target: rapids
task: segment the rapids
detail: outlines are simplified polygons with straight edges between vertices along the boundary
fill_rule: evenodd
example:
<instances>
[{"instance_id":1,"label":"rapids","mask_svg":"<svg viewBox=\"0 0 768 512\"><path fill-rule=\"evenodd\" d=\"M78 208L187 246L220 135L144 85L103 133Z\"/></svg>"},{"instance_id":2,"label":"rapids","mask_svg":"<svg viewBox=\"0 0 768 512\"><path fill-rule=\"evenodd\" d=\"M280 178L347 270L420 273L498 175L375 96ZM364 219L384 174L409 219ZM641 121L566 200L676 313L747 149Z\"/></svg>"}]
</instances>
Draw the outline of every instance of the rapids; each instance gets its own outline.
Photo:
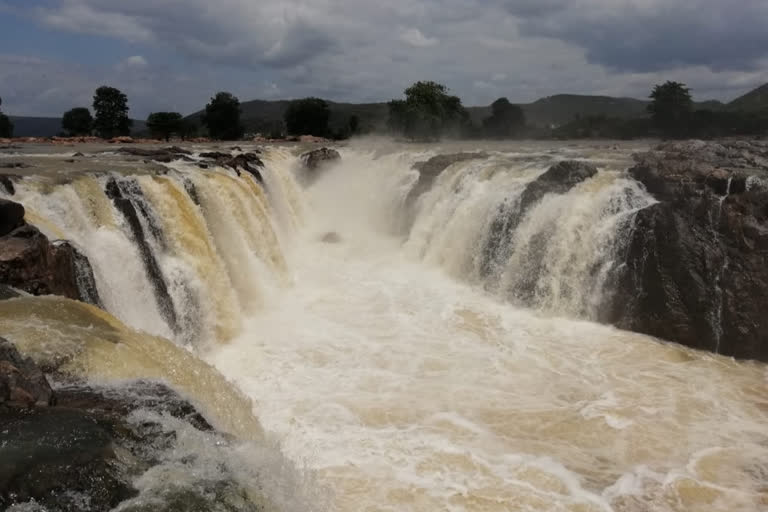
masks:
<instances>
[{"instance_id":1,"label":"rapids","mask_svg":"<svg viewBox=\"0 0 768 512\"><path fill-rule=\"evenodd\" d=\"M69 238L89 257L106 311L54 298L25 298L0 303L0 333L39 357L63 358L70 369L93 380L160 378L190 396L221 430L250 441L251 448L215 455L214 461L235 457L240 480L260 478L276 469L267 484L281 488L268 498L284 510L325 509L324 490L330 489L330 511L752 511L768 508L768 373L765 366L698 352L596 323L637 211L654 200L625 174L632 146L485 145L401 146L368 139L340 149L343 158L305 189L297 183L300 147L265 148L264 187L250 177L222 169L201 170L192 163L169 164L166 175L120 172L79 174L67 180L40 175L19 182L15 199L27 207L27 218L52 238ZM586 160L601 171L564 194L547 196L527 211L511 235L490 245L495 220L512 211L526 186L555 162L566 158ZM413 205L406 200L419 175L410 166L435 155L481 149L489 156L449 166ZM103 191L109 179L117 179L138 214L146 248L156 261L167 296L151 277L136 234ZM309 470L310 478L288 467L261 427L297 468ZM210 450L204 442L190 442L197 450Z\"/></svg>"}]
</instances>

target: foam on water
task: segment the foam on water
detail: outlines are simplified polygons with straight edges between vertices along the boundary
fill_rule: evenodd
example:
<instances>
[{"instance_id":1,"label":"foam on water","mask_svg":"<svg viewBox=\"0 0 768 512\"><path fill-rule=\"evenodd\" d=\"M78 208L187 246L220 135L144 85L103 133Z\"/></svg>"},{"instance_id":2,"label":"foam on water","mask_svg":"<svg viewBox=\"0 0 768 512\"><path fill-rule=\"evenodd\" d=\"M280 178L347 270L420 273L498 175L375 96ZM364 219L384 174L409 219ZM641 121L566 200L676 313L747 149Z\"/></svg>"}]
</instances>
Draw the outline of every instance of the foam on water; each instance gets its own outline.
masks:
<instances>
[{"instance_id":1,"label":"foam on water","mask_svg":"<svg viewBox=\"0 0 768 512\"><path fill-rule=\"evenodd\" d=\"M472 162L448 171L430 194L444 193L446 200L422 211L433 218L418 217L405 244L391 221L393 210L415 180L409 164L425 154L346 150L343 163L308 189L307 222L287 253L294 285L275 293L229 346L217 348L208 359L256 401L263 426L280 437L290 456L308 462L335 491L337 510L487 511L534 510L608 511L757 510L767 505L765 452L768 448L766 374L764 365L736 362L587 322L550 316L588 311L555 302L543 311L517 309L474 284L470 274L461 274L472 264L455 264L450 253L467 262L465 245L483 235L460 227L483 208L482 195L493 197L500 187L471 177L497 175L509 156L497 155L495 164ZM633 200L612 209L599 206L625 194L637 185L614 173L566 194L561 214L592 218L595 225L578 228L608 245L611 218L601 225L601 207L613 215L639 207ZM556 271L577 283L586 277L566 265ZM318 235L331 231L339 233L340 244L322 244ZM527 174L507 170L508 191ZM587 255L597 259L610 248L599 247ZM476 204L474 212L444 203ZM622 162L624 156L608 155L605 161ZM591 249L572 240L575 251Z\"/></svg>"}]
</instances>

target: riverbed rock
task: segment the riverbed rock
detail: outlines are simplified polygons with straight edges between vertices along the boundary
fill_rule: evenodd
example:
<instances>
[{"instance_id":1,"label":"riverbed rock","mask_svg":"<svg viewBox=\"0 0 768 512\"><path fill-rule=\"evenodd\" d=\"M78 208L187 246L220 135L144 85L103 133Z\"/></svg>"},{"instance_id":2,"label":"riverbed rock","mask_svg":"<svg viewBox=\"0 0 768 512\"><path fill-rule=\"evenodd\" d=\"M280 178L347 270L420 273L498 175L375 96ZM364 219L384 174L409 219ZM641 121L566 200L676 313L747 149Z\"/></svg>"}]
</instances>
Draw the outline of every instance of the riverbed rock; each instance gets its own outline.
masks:
<instances>
[{"instance_id":1,"label":"riverbed rock","mask_svg":"<svg viewBox=\"0 0 768 512\"><path fill-rule=\"evenodd\" d=\"M100 302L92 270L86 257L67 241L51 241L35 227L22 222L19 226L0 237L0 284L11 286L35 295L60 295L99 306Z\"/></svg>"},{"instance_id":2,"label":"riverbed rock","mask_svg":"<svg viewBox=\"0 0 768 512\"><path fill-rule=\"evenodd\" d=\"M194 429L206 432L212 431L210 426L191 404L162 384L138 381L115 388L73 384L57 389L55 406L22 410L9 408L0 417L0 430L4 436L0 448L0 508L33 502L51 512L67 512L84 509L87 503L87 510L110 510L140 494L132 482L174 450L177 441L176 432L165 428L154 419L166 416L181 420ZM202 481L200 488L180 490L187 498L186 502L195 502L212 493ZM154 504L153 510L170 510L163 502ZM138 420L133 416L138 411L150 413ZM214 487L231 483L225 480L208 484ZM207 502L201 510L210 510L211 503Z\"/></svg>"},{"instance_id":3,"label":"riverbed rock","mask_svg":"<svg viewBox=\"0 0 768 512\"><path fill-rule=\"evenodd\" d=\"M14 175L0 175L0 186L7 194L11 196L15 195L15 188L14 179L17 179L18 177Z\"/></svg>"},{"instance_id":4,"label":"riverbed rock","mask_svg":"<svg viewBox=\"0 0 768 512\"><path fill-rule=\"evenodd\" d=\"M42 371L31 359L23 357L12 343L0 337L0 414L9 409L40 407L46 407L54 404L54 394Z\"/></svg>"},{"instance_id":5,"label":"riverbed rock","mask_svg":"<svg viewBox=\"0 0 768 512\"><path fill-rule=\"evenodd\" d=\"M473 160L488 159L488 154L480 152L472 153L465 152L452 154L440 155L435 156L426 161L416 163L411 167L419 172L419 177L417 181L411 189L406 199L406 206L410 206L424 193L430 189L439 175L450 166L457 163Z\"/></svg>"},{"instance_id":6,"label":"riverbed rock","mask_svg":"<svg viewBox=\"0 0 768 512\"><path fill-rule=\"evenodd\" d=\"M234 156L229 153L217 151L207 152L201 153L199 156L211 161L212 164L231 169L235 171L239 177L243 171L252 175L262 185L264 181L259 169L265 167L259 155L260 151L256 150L255 151L244 153ZM197 165L207 165L203 163Z\"/></svg>"},{"instance_id":7,"label":"riverbed rock","mask_svg":"<svg viewBox=\"0 0 768 512\"><path fill-rule=\"evenodd\" d=\"M653 150L635 156L636 163L628 172L644 185L659 202L639 212L634 221L623 267L604 319L620 327L733 357L768 361L768 262L768 143L755 141L691 142L663 143Z\"/></svg>"},{"instance_id":8,"label":"riverbed rock","mask_svg":"<svg viewBox=\"0 0 768 512\"><path fill-rule=\"evenodd\" d=\"M309 172L305 175L310 179L314 179L316 176L318 171L327 166L329 163L337 161L341 159L341 155L334 149L324 147L304 153L299 157L302 162L305 170Z\"/></svg>"},{"instance_id":9,"label":"riverbed rock","mask_svg":"<svg viewBox=\"0 0 768 512\"><path fill-rule=\"evenodd\" d=\"M122 147L115 152L122 154L146 158L163 163L168 163L177 160L194 161L189 156L191 152L177 146L169 146L171 147L159 148Z\"/></svg>"},{"instance_id":10,"label":"riverbed rock","mask_svg":"<svg viewBox=\"0 0 768 512\"><path fill-rule=\"evenodd\" d=\"M0 199L0 237L2 237L24 224L25 209L21 204L10 200Z\"/></svg>"}]
</instances>

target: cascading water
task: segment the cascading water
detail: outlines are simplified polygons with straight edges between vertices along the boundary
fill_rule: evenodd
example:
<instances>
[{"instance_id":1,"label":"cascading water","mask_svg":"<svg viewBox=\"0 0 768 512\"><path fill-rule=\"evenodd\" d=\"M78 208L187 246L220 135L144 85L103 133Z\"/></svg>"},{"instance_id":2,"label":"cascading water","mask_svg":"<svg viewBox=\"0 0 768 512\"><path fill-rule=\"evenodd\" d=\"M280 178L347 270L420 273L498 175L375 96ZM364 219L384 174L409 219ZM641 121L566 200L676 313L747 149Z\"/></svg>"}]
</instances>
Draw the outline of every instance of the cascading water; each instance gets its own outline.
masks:
<instances>
[{"instance_id":1,"label":"cascading water","mask_svg":"<svg viewBox=\"0 0 768 512\"><path fill-rule=\"evenodd\" d=\"M180 388L218 421L217 427L244 438L261 438L262 425L297 466L311 468L316 481L306 483L273 448L209 450L199 435L165 417L162 421L186 441L177 454L164 454L162 469L203 450L200 467L224 467L247 487L271 474L268 484L278 489L267 497L282 510L325 509L323 501L311 502L314 486L333 489L332 510L431 511L754 511L768 506L766 367L705 354L586 321L599 318L622 260L634 213L654 202L625 172L632 148L485 145L484 156L451 164L416 198L412 192L420 176L411 166L438 154L477 150L460 144L417 148L367 141L342 149L342 162L330 165L304 190L296 184L299 148L265 149L263 183L221 168L199 169L193 161L171 164L161 173L84 174L65 180L42 176L19 181L14 199L27 206L27 218L52 238L70 239L91 261L101 302L110 314L66 300L27 298L0 304L0 322L9 338L33 352L65 355L68 367L93 380L158 378ZM569 158L593 163L600 171L563 190L547 193L522 206L524 193L555 163ZM157 496L176 477L160 468L137 482L145 496ZM111 179L135 211L144 238L106 192ZM164 309L156 278L163 280L176 320ZM213 365L254 402L250 404L199 358ZM45 331L57 332L60 345L48 343ZM251 406L262 424L251 421Z\"/></svg>"}]
</instances>

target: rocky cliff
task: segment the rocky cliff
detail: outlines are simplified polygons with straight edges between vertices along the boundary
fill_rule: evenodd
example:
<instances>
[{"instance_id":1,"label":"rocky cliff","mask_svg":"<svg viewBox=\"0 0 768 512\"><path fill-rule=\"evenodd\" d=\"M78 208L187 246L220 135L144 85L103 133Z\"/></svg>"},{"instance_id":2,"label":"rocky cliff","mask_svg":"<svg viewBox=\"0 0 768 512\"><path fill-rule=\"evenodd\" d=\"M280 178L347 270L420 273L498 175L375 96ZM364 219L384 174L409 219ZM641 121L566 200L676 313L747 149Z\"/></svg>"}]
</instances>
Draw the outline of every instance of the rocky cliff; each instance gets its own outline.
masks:
<instances>
[{"instance_id":1,"label":"rocky cliff","mask_svg":"<svg viewBox=\"0 0 768 512\"><path fill-rule=\"evenodd\" d=\"M730 356L768 361L768 263L768 144L763 142L737 141L711 143L695 142L664 143L652 151L635 155L636 164L628 171L634 178L643 183L659 202L637 214L627 251L625 264L605 320L627 329Z\"/></svg>"}]
</instances>

